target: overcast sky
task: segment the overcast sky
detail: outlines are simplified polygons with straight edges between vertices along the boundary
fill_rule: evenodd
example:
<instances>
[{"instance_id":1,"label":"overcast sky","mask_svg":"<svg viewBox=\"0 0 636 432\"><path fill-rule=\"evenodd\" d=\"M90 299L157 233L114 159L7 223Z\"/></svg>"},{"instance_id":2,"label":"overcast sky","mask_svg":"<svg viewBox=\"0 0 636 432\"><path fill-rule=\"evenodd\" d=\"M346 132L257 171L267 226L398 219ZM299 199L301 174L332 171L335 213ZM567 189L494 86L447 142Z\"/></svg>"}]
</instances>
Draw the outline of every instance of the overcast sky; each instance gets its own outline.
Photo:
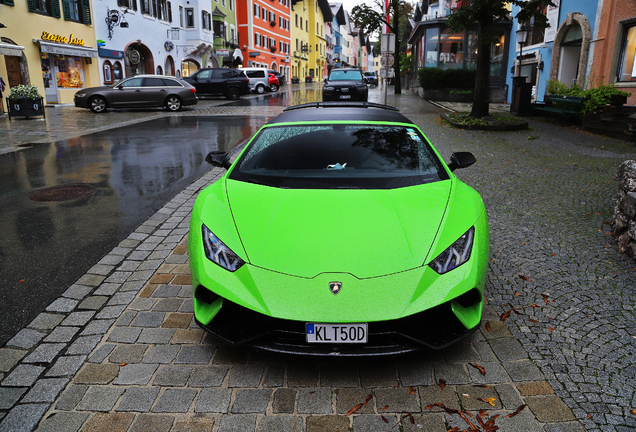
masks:
<instances>
[{"instance_id":1,"label":"overcast sky","mask_svg":"<svg viewBox=\"0 0 636 432\"><path fill-rule=\"evenodd\" d=\"M357 5L363 3L365 3L375 8L375 0L365 0L367 1L359 0L339 0L341 1L330 0L329 3L334 3L338 2L343 4L345 10L346 10L351 14L352 9Z\"/></svg>"}]
</instances>

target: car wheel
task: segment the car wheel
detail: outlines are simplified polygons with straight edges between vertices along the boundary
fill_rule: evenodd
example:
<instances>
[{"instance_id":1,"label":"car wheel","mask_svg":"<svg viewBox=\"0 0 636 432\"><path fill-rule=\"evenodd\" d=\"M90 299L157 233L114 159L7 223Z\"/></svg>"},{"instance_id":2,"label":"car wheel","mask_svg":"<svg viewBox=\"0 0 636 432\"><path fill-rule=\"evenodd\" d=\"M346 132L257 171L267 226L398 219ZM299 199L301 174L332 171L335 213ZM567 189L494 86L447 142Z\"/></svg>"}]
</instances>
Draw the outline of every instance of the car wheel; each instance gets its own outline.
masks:
<instances>
[{"instance_id":1,"label":"car wheel","mask_svg":"<svg viewBox=\"0 0 636 432\"><path fill-rule=\"evenodd\" d=\"M89 108L95 113L102 113L106 111L107 109L107 102L103 97L99 96L94 96L89 102Z\"/></svg>"},{"instance_id":2,"label":"car wheel","mask_svg":"<svg viewBox=\"0 0 636 432\"><path fill-rule=\"evenodd\" d=\"M265 93L265 86L261 84L258 84L256 88L256 93L261 94Z\"/></svg>"},{"instance_id":3,"label":"car wheel","mask_svg":"<svg viewBox=\"0 0 636 432\"><path fill-rule=\"evenodd\" d=\"M229 88L227 92L226 97L231 100L238 100L240 97L240 91L238 88L232 87L234 88Z\"/></svg>"},{"instance_id":4,"label":"car wheel","mask_svg":"<svg viewBox=\"0 0 636 432\"><path fill-rule=\"evenodd\" d=\"M166 99L165 106L169 111L176 111L180 110L182 106L181 99L177 96L172 95L174 96L170 96Z\"/></svg>"},{"instance_id":5,"label":"car wheel","mask_svg":"<svg viewBox=\"0 0 636 432\"><path fill-rule=\"evenodd\" d=\"M279 86L275 84L271 84L273 85L270 85L270 90L271 92L275 92L279 90Z\"/></svg>"}]
</instances>

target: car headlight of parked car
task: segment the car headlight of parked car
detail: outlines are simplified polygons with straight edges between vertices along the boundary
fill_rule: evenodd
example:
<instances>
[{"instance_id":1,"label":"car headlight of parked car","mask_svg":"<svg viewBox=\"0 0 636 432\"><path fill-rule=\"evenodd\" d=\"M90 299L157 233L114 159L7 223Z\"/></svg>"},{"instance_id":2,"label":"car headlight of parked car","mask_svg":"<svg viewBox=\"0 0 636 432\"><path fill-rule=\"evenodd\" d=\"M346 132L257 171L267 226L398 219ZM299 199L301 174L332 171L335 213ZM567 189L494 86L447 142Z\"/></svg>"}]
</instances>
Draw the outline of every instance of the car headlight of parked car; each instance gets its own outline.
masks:
<instances>
[{"instance_id":1,"label":"car headlight of parked car","mask_svg":"<svg viewBox=\"0 0 636 432\"><path fill-rule=\"evenodd\" d=\"M81 93L79 92L75 94L75 97L80 98L85 97L88 95L85 93Z\"/></svg>"},{"instance_id":2,"label":"car headlight of parked car","mask_svg":"<svg viewBox=\"0 0 636 432\"><path fill-rule=\"evenodd\" d=\"M431 268L439 274L444 274L460 266L469 260L472 248L474 237L474 227L472 227L449 247L434 259L429 265Z\"/></svg>"},{"instance_id":3,"label":"car headlight of parked car","mask_svg":"<svg viewBox=\"0 0 636 432\"><path fill-rule=\"evenodd\" d=\"M204 225L202 225L203 238L205 253L208 259L209 259L218 265L232 272L237 270L246 263L238 256L219 239Z\"/></svg>"}]
</instances>

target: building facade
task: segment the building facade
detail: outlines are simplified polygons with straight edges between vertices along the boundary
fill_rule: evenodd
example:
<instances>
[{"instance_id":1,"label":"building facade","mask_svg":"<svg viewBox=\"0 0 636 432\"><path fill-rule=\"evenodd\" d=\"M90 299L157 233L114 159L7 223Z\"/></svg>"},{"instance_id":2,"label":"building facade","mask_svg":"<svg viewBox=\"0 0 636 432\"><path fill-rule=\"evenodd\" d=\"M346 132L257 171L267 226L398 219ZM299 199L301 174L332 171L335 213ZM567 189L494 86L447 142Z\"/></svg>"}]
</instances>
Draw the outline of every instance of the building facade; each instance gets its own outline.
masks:
<instances>
[{"instance_id":1,"label":"building facade","mask_svg":"<svg viewBox=\"0 0 636 432\"><path fill-rule=\"evenodd\" d=\"M73 101L74 94L78 89L100 85L93 15L90 0L33 0L25 1L1 0L0 5L0 22L4 25L0 29L0 74L9 88L22 84L38 86L47 103L68 103Z\"/></svg>"},{"instance_id":2,"label":"building facade","mask_svg":"<svg viewBox=\"0 0 636 432\"><path fill-rule=\"evenodd\" d=\"M309 39L310 48L309 57L309 75L315 80L323 80L327 69L327 54L326 23L332 21L331 9L328 4L327 0L303 0L309 2L309 24L310 28Z\"/></svg>"},{"instance_id":3,"label":"building facade","mask_svg":"<svg viewBox=\"0 0 636 432\"><path fill-rule=\"evenodd\" d=\"M291 25L290 11L291 5L290 0L246 0L238 3L237 14L237 20L239 41L242 58L242 65L248 67L263 67L278 71L288 79L291 73L290 42L290 31Z\"/></svg>"}]
</instances>

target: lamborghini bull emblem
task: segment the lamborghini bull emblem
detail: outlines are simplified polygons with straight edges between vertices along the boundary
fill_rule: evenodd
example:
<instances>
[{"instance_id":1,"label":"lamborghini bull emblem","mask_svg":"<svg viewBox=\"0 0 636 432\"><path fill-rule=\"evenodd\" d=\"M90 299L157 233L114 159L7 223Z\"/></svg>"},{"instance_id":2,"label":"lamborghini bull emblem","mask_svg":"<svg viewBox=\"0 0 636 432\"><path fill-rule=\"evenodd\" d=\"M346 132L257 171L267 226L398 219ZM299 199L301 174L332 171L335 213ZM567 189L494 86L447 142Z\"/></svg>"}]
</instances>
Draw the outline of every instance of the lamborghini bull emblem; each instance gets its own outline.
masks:
<instances>
[{"instance_id":1,"label":"lamborghini bull emblem","mask_svg":"<svg viewBox=\"0 0 636 432\"><path fill-rule=\"evenodd\" d=\"M342 283L340 282L330 282L329 285L329 289L332 294L336 295L341 291L342 287Z\"/></svg>"}]
</instances>

